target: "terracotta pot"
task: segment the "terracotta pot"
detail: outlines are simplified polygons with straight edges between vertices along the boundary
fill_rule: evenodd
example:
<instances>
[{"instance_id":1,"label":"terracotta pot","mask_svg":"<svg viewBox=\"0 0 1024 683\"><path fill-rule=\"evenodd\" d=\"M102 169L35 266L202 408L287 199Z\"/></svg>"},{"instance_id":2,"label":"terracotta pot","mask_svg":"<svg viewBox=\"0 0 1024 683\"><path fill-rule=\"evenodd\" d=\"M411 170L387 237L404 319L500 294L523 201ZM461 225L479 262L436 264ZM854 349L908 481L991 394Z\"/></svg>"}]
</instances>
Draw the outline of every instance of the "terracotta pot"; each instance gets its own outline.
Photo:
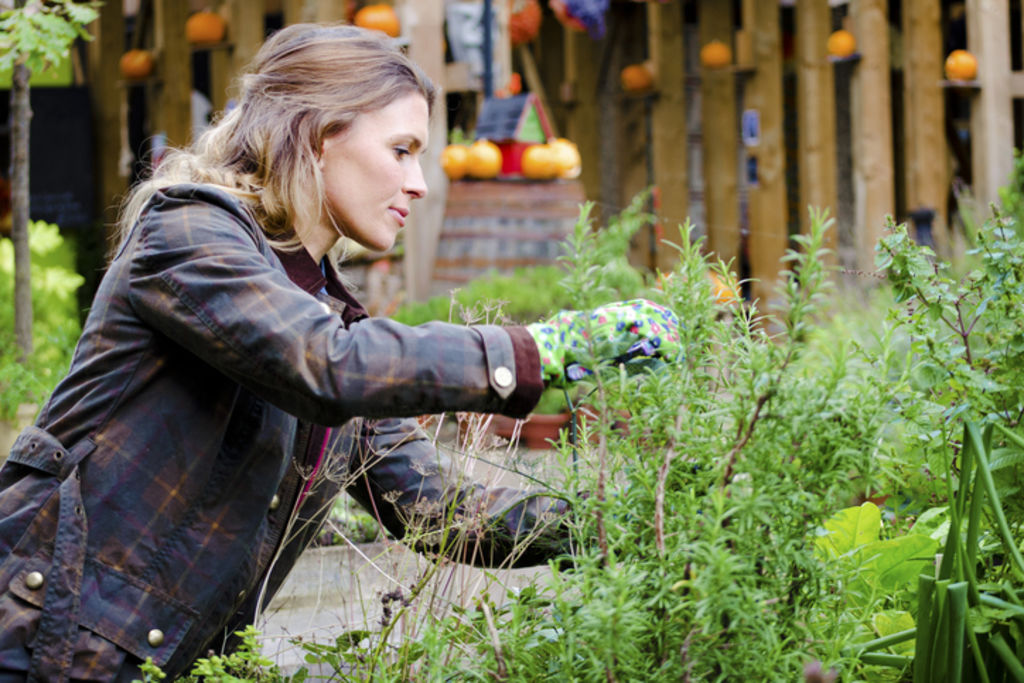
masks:
<instances>
[{"instance_id":1,"label":"terracotta pot","mask_svg":"<svg viewBox=\"0 0 1024 683\"><path fill-rule=\"evenodd\" d=\"M531 414L523 422L519 432L520 444L531 449L548 449L552 447L551 441L558 442L560 429L568 428L571 420L571 414L566 412L557 414ZM490 424L490 430L497 435L510 440L515 432L517 420L502 415L494 415Z\"/></svg>"}]
</instances>

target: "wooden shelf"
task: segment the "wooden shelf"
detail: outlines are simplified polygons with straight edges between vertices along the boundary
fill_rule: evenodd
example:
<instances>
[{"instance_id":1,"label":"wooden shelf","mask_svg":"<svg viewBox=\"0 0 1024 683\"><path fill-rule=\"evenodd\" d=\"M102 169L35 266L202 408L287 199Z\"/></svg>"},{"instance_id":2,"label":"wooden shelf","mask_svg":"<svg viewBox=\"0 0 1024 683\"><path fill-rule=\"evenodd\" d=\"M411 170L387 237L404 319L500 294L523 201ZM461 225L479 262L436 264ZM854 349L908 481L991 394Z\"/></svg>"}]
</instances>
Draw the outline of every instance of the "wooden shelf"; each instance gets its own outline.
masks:
<instances>
[{"instance_id":1,"label":"wooden shelf","mask_svg":"<svg viewBox=\"0 0 1024 683\"><path fill-rule=\"evenodd\" d=\"M981 82L977 80L963 81L965 80L954 80L944 79L939 82L940 87L954 91L969 94L977 93L981 88Z\"/></svg>"},{"instance_id":2,"label":"wooden shelf","mask_svg":"<svg viewBox=\"0 0 1024 683\"><path fill-rule=\"evenodd\" d=\"M861 53L857 52L845 57L835 56L828 56L829 63L838 64L842 64L855 63L861 61Z\"/></svg>"}]
</instances>

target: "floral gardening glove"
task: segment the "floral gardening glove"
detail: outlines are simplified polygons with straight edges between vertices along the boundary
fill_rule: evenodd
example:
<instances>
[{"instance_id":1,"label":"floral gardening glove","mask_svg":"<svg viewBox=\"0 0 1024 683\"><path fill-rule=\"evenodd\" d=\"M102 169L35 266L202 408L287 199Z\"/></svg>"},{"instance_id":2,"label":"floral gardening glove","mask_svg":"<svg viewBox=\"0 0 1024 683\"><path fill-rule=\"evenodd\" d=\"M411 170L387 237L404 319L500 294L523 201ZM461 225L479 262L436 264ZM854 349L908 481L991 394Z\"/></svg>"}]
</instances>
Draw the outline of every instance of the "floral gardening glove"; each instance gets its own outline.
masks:
<instances>
[{"instance_id":1,"label":"floral gardening glove","mask_svg":"<svg viewBox=\"0 0 1024 683\"><path fill-rule=\"evenodd\" d=\"M536 343L540 356L543 379L549 385L562 386L572 381L578 381L593 371L584 366L592 356L587 338L588 334L593 334L593 353L599 364L626 364L627 369L638 370L652 366L652 359L674 360L682 353L679 341L679 320L671 310L647 300L638 299L610 304L589 311L561 311L548 320L528 325L527 329Z\"/></svg>"}]
</instances>

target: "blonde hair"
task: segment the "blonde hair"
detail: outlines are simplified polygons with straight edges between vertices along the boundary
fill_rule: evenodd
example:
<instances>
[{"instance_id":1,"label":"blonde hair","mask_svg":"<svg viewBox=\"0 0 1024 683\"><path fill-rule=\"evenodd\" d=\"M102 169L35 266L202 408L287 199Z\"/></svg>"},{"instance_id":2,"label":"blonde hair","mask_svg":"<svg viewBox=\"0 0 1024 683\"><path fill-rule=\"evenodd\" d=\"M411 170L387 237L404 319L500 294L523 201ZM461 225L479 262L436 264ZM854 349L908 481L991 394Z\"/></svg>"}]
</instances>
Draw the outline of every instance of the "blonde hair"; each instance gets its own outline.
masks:
<instances>
[{"instance_id":1,"label":"blonde hair","mask_svg":"<svg viewBox=\"0 0 1024 683\"><path fill-rule=\"evenodd\" d=\"M426 74L381 33L346 25L294 24L269 36L239 80L239 104L199 137L189 148L169 151L154 171L152 177L134 187L126 199L117 229L123 241L156 190L177 183L206 183L218 186L244 201L268 238L279 247L298 248L295 225L319 223L324 209L324 186L318 160L325 139L345 129L362 113L380 109L408 93L421 93L432 112L437 90Z\"/></svg>"}]
</instances>

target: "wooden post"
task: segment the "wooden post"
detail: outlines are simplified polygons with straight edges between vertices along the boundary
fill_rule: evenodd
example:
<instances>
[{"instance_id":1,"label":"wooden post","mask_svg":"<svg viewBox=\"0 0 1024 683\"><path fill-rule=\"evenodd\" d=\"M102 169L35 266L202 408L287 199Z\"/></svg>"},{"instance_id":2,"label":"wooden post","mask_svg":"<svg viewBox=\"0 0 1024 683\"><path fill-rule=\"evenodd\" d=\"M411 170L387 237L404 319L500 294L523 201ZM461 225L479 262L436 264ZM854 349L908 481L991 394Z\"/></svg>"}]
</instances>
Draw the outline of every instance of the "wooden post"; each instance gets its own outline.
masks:
<instances>
[{"instance_id":1,"label":"wooden post","mask_svg":"<svg viewBox=\"0 0 1024 683\"><path fill-rule=\"evenodd\" d=\"M235 78L257 53L265 38L265 0L232 0L230 6L230 15L229 28L231 35L232 46L231 67L231 79Z\"/></svg>"},{"instance_id":2,"label":"wooden post","mask_svg":"<svg viewBox=\"0 0 1024 683\"><path fill-rule=\"evenodd\" d=\"M599 134L600 118L597 102L599 96L598 87L598 70L600 58L592 40L584 34L576 33L565 27L566 71L567 93L571 100L567 129L569 139L576 142L582 158L588 161L583 164L580 179L583 184L587 198L592 200L600 198L601 178L601 146L606 143ZM598 205L594 217L599 219L599 212L604 209Z\"/></svg>"},{"instance_id":3,"label":"wooden post","mask_svg":"<svg viewBox=\"0 0 1024 683\"><path fill-rule=\"evenodd\" d=\"M344 21L347 19L346 12L346 4L345 0L317 0L314 11L314 17L315 21L320 22L331 23Z\"/></svg>"},{"instance_id":4,"label":"wooden post","mask_svg":"<svg viewBox=\"0 0 1024 683\"><path fill-rule=\"evenodd\" d=\"M659 243L661 238L677 244L682 239L678 228L687 221L689 206L687 159L687 120L685 102L685 62L682 2L660 3L647 3L647 26L650 58L655 67L658 95L652 106L652 155L654 180L657 190L655 209L660 224L659 231L655 233L656 243L651 246L655 256L652 266L665 271L673 270L678 261L678 253Z\"/></svg>"},{"instance_id":5,"label":"wooden post","mask_svg":"<svg viewBox=\"0 0 1024 683\"><path fill-rule=\"evenodd\" d=\"M852 146L854 183L854 225L857 253L857 268L873 270L875 246L883 234L886 218L895 212L893 144L887 0L853 0L850 9L861 58L852 80Z\"/></svg>"},{"instance_id":6,"label":"wooden post","mask_svg":"<svg viewBox=\"0 0 1024 683\"><path fill-rule=\"evenodd\" d=\"M837 196L836 118L834 103L834 86L833 67L827 58L827 39L831 32L829 3L818 0L796 0L797 104L799 184L801 230L807 232L810 226L808 208L828 209L831 217L835 219L838 205ZM835 251L838 241L834 226L826 235L824 246Z\"/></svg>"},{"instance_id":7,"label":"wooden post","mask_svg":"<svg viewBox=\"0 0 1024 683\"><path fill-rule=\"evenodd\" d=\"M998 201L998 189L1007 183L1013 167L1013 123L1011 91L1007 86L1010 79L1009 0L967 0L966 7L967 14L968 48L978 59L978 78L981 88L972 101L970 127L972 155L973 194L980 207Z\"/></svg>"},{"instance_id":8,"label":"wooden post","mask_svg":"<svg viewBox=\"0 0 1024 683\"><path fill-rule=\"evenodd\" d=\"M946 202L950 176L945 135L945 111L944 92L940 84L943 77L943 54L940 0L903 0L902 11L904 70L904 145L906 201L906 209L930 208L935 211L933 235L939 251L948 255L948 219Z\"/></svg>"},{"instance_id":9,"label":"wooden post","mask_svg":"<svg viewBox=\"0 0 1024 683\"><path fill-rule=\"evenodd\" d=\"M127 177L121 175L119 166L122 138L122 108L126 106L126 89L118 80L119 60L125 49L124 33L125 25L121 3L113 3L102 8L90 31L95 39L89 43L89 77L92 105L96 155L96 199L102 223L109 228L108 237L113 235L112 226L116 223L120 198L127 187Z\"/></svg>"},{"instance_id":10,"label":"wooden post","mask_svg":"<svg viewBox=\"0 0 1024 683\"><path fill-rule=\"evenodd\" d=\"M312 19L312 15L307 15L307 2L304 0L282 0L282 4L283 24L286 26L307 21L307 19Z\"/></svg>"},{"instance_id":11,"label":"wooden post","mask_svg":"<svg viewBox=\"0 0 1024 683\"><path fill-rule=\"evenodd\" d=\"M701 96L704 185L707 243L709 250L726 263L732 263L732 268L737 269L740 244L740 221L738 195L738 126L734 72L730 69L717 69L701 68ZM698 36L701 47L715 39L731 47L733 35L732 5L718 0L700 0Z\"/></svg>"},{"instance_id":12,"label":"wooden post","mask_svg":"<svg viewBox=\"0 0 1024 683\"><path fill-rule=\"evenodd\" d=\"M416 0L416 12L408 12L404 15L409 23L402 31L410 38L409 55L437 85L439 90L430 126L430 143L421 161L424 175L429 191L427 197L414 205L402 237L405 245L404 269L406 292L411 300L421 300L429 297L432 272L444 216L449 183L441 167L440 156L447 139L447 123L445 115L445 94L440 89L445 77L444 54L441 47L444 25L444 0Z\"/></svg>"},{"instance_id":13,"label":"wooden post","mask_svg":"<svg viewBox=\"0 0 1024 683\"><path fill-rule=\"evenodd\" d=\"M176 0L154 0L154 35L155 49L158 56L160 82L153 111L156 131L166 134L167 144L171 146L184 146L189 142L191 131L191 90L192 86L190 49L185 37L184 27L189 13L187 4Z\"/></svg>"},{"instance_id":14,"label":"wooden post","mask_svg":"<svg viewBox=\"0 0 1024 683\"><path fill-rule=\"evenodd\" d=\"M746 83L745 100L747 107L755 113L759 121L759 139L756 145L747 150L757 163L757 183L749 188L749 227L748 246L752 283L752 297L764 309L772 299L776 282L789 241L786 188L783 91L782 82L782 49L780 11L777 3L760 0L742 0L743 27L752 38L754 72Z\"/></svg>"}]
</instances>

